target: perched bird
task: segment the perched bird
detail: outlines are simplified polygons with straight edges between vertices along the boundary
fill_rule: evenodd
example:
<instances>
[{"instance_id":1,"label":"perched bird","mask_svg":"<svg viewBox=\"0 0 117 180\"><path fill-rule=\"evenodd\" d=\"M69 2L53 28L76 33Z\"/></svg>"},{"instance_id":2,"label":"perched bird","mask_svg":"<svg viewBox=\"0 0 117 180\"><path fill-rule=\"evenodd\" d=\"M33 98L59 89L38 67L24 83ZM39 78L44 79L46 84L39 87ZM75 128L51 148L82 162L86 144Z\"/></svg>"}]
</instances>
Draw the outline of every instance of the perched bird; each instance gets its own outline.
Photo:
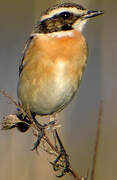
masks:
<instances>
[{"instance_id":1,"label":"perched bird","mask_svg":"<svg viewBox=\"0 0 117 180\"><path fill-rule=\"evenodd\" d=\"M88 52L87 43L82 33L83 28L87 21L91 18L102 14L102 11L91 11L87 10L80 5L73 3L64 3L55 5L45 11L42 15L40 19L32 33L29 38L25 47L23 55L19 69L19 79L17 93L18 91L18 98L25 111L28 107L32 114L43 116L44 115L53 115L59 112L65 108L70 102L73 98L79 87L86 64L87 60Z\"/></svg>"}]
</instances>

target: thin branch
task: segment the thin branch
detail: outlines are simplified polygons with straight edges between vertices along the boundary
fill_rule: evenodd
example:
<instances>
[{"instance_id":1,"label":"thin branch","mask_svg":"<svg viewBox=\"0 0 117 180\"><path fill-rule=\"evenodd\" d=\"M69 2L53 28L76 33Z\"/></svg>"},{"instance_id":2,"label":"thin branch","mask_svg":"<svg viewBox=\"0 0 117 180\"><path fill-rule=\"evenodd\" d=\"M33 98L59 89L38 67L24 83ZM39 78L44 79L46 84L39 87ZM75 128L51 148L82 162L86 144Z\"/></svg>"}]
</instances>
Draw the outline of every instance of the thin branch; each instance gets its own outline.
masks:
<instances>
[{"instance_id":1,"label":"thin branch","mask_svg":"<svg viewBox=\"0 0 117 180\"><path fill-rule=\"evenodd\" d=\"M4 90L0 90L0 93L4 96L8 98L19 110L20 110L24 115L25 113L21 104L17 103L13 98L14 97L9 96Z\"/></svg>"},{"instance_id":2,"label":"thin branch","mask_svg":"<svg viewBox=\"0 0 117 180\"><path fill-rule=\"evenodd\" d=\"M58 155L60 153L56 147L54 147L49 138L45 135L44 135L43 139L44 139L51 148L51 149L57 153Z\"/></svg>"},{"instance_id":3,"label":"thin branch","mask_svg":"<svg viewBox=\"0 0 117 180\"><path fill-rule=\"evenodd\" d=\"M72 176L73 176L75 180L81 180L81 179L71 167L70 168L70 172Z\"/></svg>"},{"instance_id":4,"label":"thin branch","mask_svg":"<svg viewBox=\"0 0 117 180\"><path fill-rule=\"evenodd\" d=\"M96 169L97 155L99 145L100 133L101 127L102 113L103 109L102 104L102 100L99 107L98 118L97 126L96 139L94 151L93 158L93 163L92 167L91 176L90 180L94 180L95 171Z\"/></svg>"},{"instance_id":5,"label":"thin branch","mask_svg":"<svg viewBox=\"0 0 117 180\"><path fill-rule=\"evenodd\" d=\"M18 105L15 100L10 96L3 90L0 90L0 93L6 97L17 107L19 107L19 103Z\"/></svg>"}]
</instances>

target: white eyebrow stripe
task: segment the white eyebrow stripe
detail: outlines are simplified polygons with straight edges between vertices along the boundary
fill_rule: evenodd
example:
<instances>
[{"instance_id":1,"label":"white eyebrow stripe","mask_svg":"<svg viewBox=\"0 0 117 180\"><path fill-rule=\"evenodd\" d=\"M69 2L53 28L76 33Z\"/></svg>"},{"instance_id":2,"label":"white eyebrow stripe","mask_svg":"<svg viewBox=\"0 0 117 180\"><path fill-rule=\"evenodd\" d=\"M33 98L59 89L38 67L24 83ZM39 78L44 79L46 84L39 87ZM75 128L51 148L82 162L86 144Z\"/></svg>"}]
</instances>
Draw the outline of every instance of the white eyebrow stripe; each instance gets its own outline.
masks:
<instances>
[{"instance_id":1,"label":"white eyebrow stripe","mask_svg":"<svg viewBox=\"0 0 117 180\"><path fill-rule=\"evenodd\" d=\"M48 14L43 15L40 20L41 21L51 18L57 14L59 14L65 11L72 12L70 13L77 14L83 14L85 10L81 10L74 7L68 7L70 8L66 7L62 7L60 8L51 10Z\"/></svg>"}]
</instances>

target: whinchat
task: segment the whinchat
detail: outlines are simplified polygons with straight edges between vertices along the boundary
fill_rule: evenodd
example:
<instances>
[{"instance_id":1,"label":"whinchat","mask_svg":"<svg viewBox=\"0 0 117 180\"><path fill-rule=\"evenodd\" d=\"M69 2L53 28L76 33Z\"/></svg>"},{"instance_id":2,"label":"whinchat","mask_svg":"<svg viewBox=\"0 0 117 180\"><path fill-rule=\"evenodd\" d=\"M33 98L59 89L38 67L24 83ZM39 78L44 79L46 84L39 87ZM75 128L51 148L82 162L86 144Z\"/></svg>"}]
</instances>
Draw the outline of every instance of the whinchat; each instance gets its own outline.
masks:
<instances>
[{"instance_id":1,"label":"whinchat","mask_svg":"<svg viewBox=\"0 0 117 180\"><path fill-rule=\"evenodd\" d=\"M70 102L73 98L77 91L81 81L82 77L86 64L88 53L87 43L82 33L83 28L87 21L91 18L102 14L102 11L92 11L87 10L80 5L73 3L62 3L64 4L55 5L45 11L42 15L39 21L34 30L30 36L25 47L20 67L19 68L18 96L19 102L25 110L29 108L31 112L41 116L44 115L53 115L59 112L65 108Z\"/></svg>"}]
</instances>

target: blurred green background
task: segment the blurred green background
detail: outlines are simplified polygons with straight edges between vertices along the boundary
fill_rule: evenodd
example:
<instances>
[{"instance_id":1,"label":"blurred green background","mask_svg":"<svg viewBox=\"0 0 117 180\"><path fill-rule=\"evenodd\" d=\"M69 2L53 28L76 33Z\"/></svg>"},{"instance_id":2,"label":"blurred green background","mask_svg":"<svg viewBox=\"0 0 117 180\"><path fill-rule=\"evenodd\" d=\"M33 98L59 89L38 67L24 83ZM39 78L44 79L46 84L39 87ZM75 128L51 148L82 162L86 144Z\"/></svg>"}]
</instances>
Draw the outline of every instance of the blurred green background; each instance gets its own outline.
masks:
<instances>
[{"instance_id":1,"label":"blurred green background","mask_svg":"<svg viewBox=\"0 0 117 180\"><path fill-rule=\"evenodd\" d=\"M83 33L88 41L89 51L88 63L82 83L79 91L70 105L62 112L60 114L58 118L62 124L61 135L63 141L70 156L73 168L81 175L86 175L88 168L91 172L92 162L92 158L94 149L97 121L98 111L100 100L103 100L103 113L101 129L100 140L95 177L95 180L116 180L117 164L117 95L116 97L117 89L117 19L116 21L117 13L117 1L113 0L79 0L77 1L71 1L81 4L88 9L96 9L104 11L104 15L93 19L87 24ZM0 89L6 90L9 94L15 98L17 98L16 92L18 76L18 68L22 51L25 43L32 29L42 10L61 1L47 0L9 0L0 0ZM16 130L11 131L0 131L0 180L35 180L48 179L55 180L57 179L54 174L52 169L49 164L45 153L41 152L38 155L30 150L33 144L34 140L31 133L22 134ZM0 94L0 121L6 115L15 111L15 107L9 103L7 99ZM73 179L69 176L67 176L62 179L68 180Z\"/></svg>"}]
</instances>

